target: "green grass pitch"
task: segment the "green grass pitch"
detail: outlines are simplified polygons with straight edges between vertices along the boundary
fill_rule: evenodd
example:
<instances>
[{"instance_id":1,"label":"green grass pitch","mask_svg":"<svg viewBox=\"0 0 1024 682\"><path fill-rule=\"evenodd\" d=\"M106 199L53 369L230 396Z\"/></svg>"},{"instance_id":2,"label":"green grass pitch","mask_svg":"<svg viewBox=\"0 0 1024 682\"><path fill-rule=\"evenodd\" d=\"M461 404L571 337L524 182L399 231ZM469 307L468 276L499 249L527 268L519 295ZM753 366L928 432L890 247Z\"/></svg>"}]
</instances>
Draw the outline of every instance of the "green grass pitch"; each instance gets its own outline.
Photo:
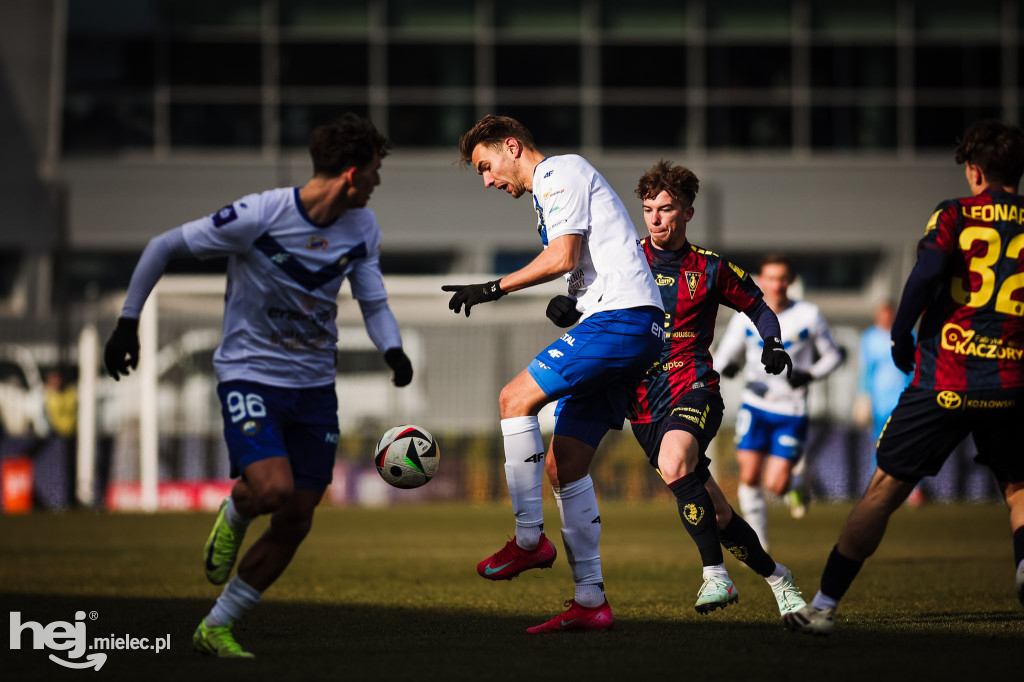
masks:
<instances>
[{"instance_id":1,"label":"green grass pitch","mask_svg":"<svg viewBox=\"0 0 1024 682\"><path fill-rule=\"evenodd\" d=\"M259 657L254 661L219 661L191 652L191 633L220 591L203 578L201 552L213 514L114 515L88 512L0 517L0 603L5 611L22 611L21 621L72 621L77 610L96 615L85 622L89 636L172 637L168 652L110 651L101 671L66 670L47 660L47 651L29 649L27 633L21 650L4 649L3 680L28 680L70 676L109 680L428 680L644 680L648 679L815 680L1019 680L1024 670L1024 612L1014 593L1012 554L1007 514L1001 505L936 505L898 511L878 553L866 565L841 606L835 635L817 639L784 631L771 592L763 580L727 554L727 565L740 593L740 603L702 618L691 607L701 580L698 556L669 501L640 504L602 503L604 576L617 623L610 633L529 636L524 629L555 616L572 593L572 582L557 531L557 512L551 506L546 513L560 556L551 570L532 571L511 582L492 583L477 577L474 564L500 547L513 527L508 504L441 504L370 509L322 509L293 564L252 613L236 625L237 639ZM850 506L818 504L801 521L791 520L783 507L771 508L772 555L792 569L808 600L817 590L821 569ZM262 519L250 531L250 541L266 526Z\"/></svg>"}]
</instances>

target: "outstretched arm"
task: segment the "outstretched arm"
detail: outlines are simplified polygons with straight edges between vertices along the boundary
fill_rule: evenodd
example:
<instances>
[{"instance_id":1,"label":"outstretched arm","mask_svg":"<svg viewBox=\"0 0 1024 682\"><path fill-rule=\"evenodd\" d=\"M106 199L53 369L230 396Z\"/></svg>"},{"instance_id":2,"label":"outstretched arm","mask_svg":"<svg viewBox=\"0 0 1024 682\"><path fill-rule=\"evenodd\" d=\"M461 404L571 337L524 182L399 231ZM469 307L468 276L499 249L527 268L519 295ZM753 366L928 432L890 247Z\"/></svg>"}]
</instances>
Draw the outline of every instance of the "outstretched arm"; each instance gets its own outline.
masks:
<instances>
[{"instance_id":1,"label":"outstretched arm","mask_svg":"<svg viewBox=\"0 0 1024 682\"><path fill-rule=\"evenodd\" d=\"M457 314L464 308L467 318L473 305L496 300L509 293L553 280L575 269L578 263L583 239L582 234L566 234L551 241L546 249L524 267L497 280L481 284L459 285L444 285L441 290L454 293L449 302L449 308Z\"/></svg>"},{"instance_id":2,"label":"outstretched arm","mask_svg":"<svg viewBox=\"0 0 1024 682\"><path fill-rule=\"evenodd\" d=\"M138 320L145 302L172 259L192 256L183 236L182 228L178 227L151 239L142 254L130 280L126 300L116 327L104 349L104 362L110 376L117 381L121 375L128 376L129 370L137 367L139 350L138 329Z\"/></svg>"}]
</instances>

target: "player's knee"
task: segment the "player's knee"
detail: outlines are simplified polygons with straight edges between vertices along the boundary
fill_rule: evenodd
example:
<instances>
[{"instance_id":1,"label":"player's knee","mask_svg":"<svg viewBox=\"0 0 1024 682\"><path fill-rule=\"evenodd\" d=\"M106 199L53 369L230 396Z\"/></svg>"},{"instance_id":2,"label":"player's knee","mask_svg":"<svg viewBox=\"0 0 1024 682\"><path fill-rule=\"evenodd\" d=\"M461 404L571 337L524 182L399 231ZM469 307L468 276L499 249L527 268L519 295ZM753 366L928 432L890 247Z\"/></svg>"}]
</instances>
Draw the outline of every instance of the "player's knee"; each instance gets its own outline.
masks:
<instances>
[{"instance_id":1,"label":"player's knee","mask_svg":"<svg viewBox=\"0 0 1024 682\"><path fill-rule=\"evenodd\" d=\"M269 485L257 492L257 502L261 513L272 513L285 506L291 499L294 492L294 488L292 484L283 482Z\"/></svg>"},{"instance_id":2,"label":"player's knee","mask_svg":"<svg viewBox=\"0 0 1024 682\"><path fill-rule=\"evenodd\" d=\"M526 416L529 412L514 384L510 383L502 388L499 394L499 408L501 418L509 418L522 416Z\"/></svg>"}]
</instances>

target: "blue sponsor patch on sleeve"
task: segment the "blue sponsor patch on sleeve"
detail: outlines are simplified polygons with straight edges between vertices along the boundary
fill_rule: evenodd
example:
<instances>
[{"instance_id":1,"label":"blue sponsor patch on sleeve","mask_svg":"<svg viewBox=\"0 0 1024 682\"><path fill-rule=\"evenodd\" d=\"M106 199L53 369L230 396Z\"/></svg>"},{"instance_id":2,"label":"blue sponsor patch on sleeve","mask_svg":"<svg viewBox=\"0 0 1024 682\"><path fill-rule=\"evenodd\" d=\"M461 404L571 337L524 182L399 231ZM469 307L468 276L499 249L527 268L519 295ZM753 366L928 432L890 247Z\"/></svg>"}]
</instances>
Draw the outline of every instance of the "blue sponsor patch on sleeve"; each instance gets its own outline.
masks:
<instances>
[{"instance_id":1,"label":"blue sponsor patch on sleeve","mask_svg":"<svg viewBox=\"0 0 1024 682\"><path fill-rule=\"evenodd\" d=\"M215 213L211 216L214 226L218 228L237 219L238 216L233 204L228 204Z\"/></svg>"}]
</instances>

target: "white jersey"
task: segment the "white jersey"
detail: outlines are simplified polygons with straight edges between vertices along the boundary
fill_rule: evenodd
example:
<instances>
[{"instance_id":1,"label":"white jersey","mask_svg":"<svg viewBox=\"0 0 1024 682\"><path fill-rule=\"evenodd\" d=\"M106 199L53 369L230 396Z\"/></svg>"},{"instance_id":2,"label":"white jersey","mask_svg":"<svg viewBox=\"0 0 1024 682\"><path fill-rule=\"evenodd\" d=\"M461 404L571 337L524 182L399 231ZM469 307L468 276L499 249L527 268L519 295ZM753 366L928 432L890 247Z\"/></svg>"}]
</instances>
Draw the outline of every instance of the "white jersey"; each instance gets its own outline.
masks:
<instances>
[{"instance_id":1,"label":"white jersey","mask_svg":"<svg viewBox=\"0 0 1024 682\"><path fill-rule=\"evenodd\" d=\"M329 226L316 226L306 214L299 199L299 188L279 188L241 198L212 215L181 226L187 246L197 258L229 256L222 342L214 354L214 365L219 381L248 380L291 389L334 384L335 378L337 296L344 279L350 280L353 296L362 302L387 299L378 260L381 235L374 213L365 208L347 210Z\"/></svg>"},{"instance_id":2,"label":"white jersey","mask_svg":"<svg viewBox=\"0 0 1024 682\"><path fill-rule=\"evenodd\" d=\"M535 168L533 180L533 195L538 218L538 229L545 249L553 239L570 234L583 235L583 242L577 267L565 276L568 283L568 294L577 300L577 308L585 319L596 312L650 306L663 310L660 293L652 275L635 229L624 205L604 178L584 159L576 154L547 157Z\"/></svg>"},{"instance_id":3,"label":"white jersey","mask_svg":"<svg viewBox=\"0 0 1024 682\"><path fill-rule=\"evenodd\" d=\"M760 361L764 343L750 319L745 314L736 314L731 319L714 356L716 363L723 367L731 363L743 363L745 386L742 399L745 404L771 413L798 416L807 415L807 387L793 388L787 381L786 374L768 375ZM809 372L816 380L825 376L842 364L843 356L818 308L813 304L803 301L793 301L778 316L783 344L793 363L793 369Z\"/></svg>"}]
</instances>

